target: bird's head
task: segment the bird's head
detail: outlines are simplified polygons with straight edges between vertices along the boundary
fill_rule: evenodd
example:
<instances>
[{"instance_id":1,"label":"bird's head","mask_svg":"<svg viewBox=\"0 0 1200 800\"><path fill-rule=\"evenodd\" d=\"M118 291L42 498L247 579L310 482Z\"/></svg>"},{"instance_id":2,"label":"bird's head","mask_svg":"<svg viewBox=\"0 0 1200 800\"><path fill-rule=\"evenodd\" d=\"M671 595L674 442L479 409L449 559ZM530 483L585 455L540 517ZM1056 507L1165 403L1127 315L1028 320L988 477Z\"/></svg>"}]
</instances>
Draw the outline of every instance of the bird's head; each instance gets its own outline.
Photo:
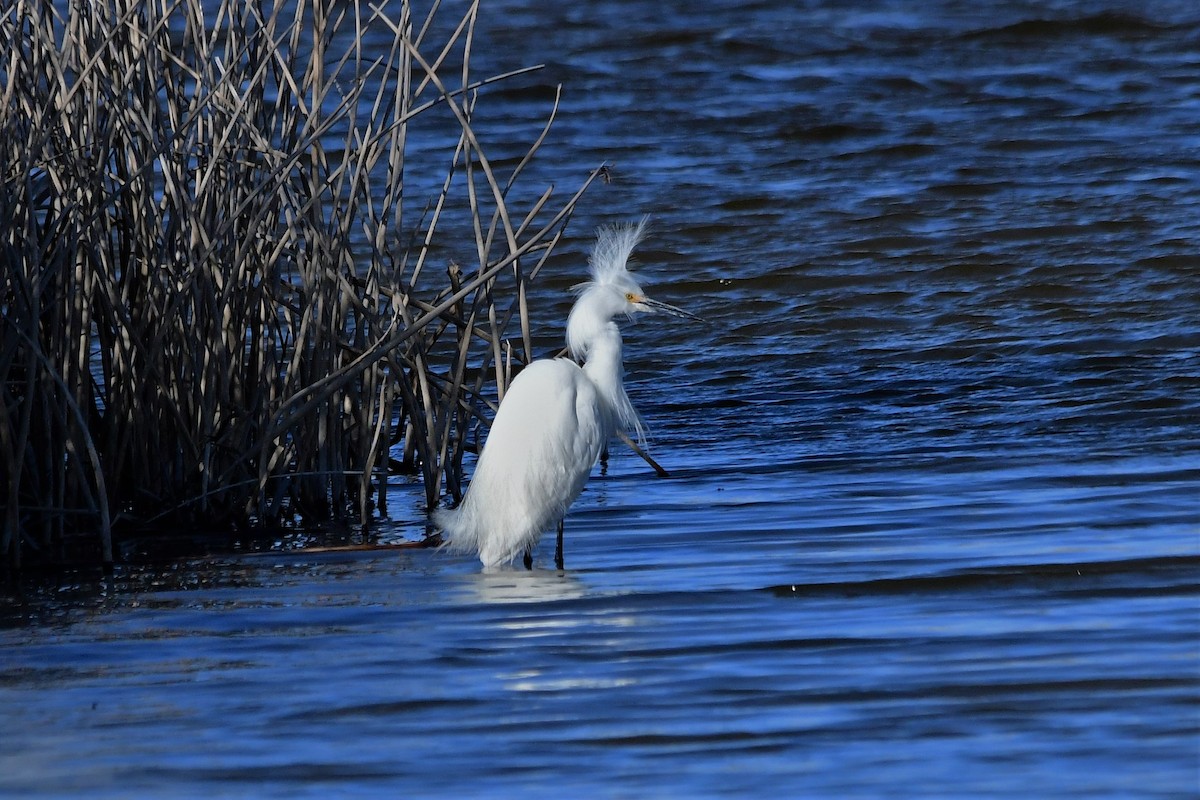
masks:
<instances>
[{"instance_id":1,"label":"bird's head","mask_svg":"<svg viewBox=\"0 0 1200 800\"><path fill-rule=\"evenodd\" d=\"M633 273L629 271L629 257L646 232L647 216L635 224L619 224L600 229L596 235L596 242L588 259L590 281L576 285L575 290L580 297L575 304L576 308L583 306L596 314L606 314L608 319L624 314L661 312L690 319L700 319L694 314L649 298Z\"/></svg>"},{"instance_id":2,"label":"bird's head","mask_svg":"<svg viewBox=\"0 0 1200 800\"><path fill-rule=\"evenodd\" d=\"M701 319L691 313L648 297L627 265L633 248L642 240L648 219L644 218L638 223L601 228L589 260L591 280L574 288L579 295L568 320L567 338L571 352L577 359L585 356L591 340L607 328L610 321L621 315L630 316L636 313L664 313L695 320Z\"/></svg>"}]
</instances>

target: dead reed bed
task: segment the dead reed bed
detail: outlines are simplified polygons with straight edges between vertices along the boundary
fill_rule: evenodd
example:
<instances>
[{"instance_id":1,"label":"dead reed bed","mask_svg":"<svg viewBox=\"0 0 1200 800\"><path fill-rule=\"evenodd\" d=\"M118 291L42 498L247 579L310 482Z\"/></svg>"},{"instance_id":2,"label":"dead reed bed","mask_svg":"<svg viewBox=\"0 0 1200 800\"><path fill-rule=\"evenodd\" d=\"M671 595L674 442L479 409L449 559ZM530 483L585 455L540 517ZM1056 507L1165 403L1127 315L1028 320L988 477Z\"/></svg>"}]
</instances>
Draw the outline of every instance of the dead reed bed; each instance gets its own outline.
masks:
<instances>
[{"instance_id":1,"label":"dead reed bed","mask_svg":"<svg viewBox=\"0 0 1200 800\"><path fill-rule=\"evenodd\" d=\"M488 84L524 73L477 78L470 69L478 4L449 20L415 12L409 2L186 0L13 0L0 15L0 461L3 516L0 561L8 567L89 559L111 563L124 531L242 530L337 518L367 524L385 505L389 474L419 473L430 506L446 491L457 496L462 459L487 398L502 395L513 366L531 358L526 286L542 269L587 181L572 195L556 199L551 188L523 204L510 200L514 185L543 142L558 104L548 107L546 129L532 131L525 155L494 169L472 121ZM411 156L413 126L434 114L445 123L445 146L437 159ZM436 188L415 200L404 193L421 178Z\"/></svg>"}]
</instances>

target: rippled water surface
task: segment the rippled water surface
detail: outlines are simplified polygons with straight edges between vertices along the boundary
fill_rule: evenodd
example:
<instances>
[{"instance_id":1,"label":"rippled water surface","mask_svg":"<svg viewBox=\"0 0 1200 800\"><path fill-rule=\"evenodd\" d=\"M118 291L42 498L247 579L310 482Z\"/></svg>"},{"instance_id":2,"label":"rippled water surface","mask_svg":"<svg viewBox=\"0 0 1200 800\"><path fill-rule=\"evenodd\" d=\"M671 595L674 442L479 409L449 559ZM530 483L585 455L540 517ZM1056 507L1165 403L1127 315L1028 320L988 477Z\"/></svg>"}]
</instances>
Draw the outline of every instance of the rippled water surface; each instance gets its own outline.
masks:
<instances>
[{"instance_id":1,"label":"rippled water surface","mask_svg":"<svg viewBox=\"0 0 1200 800\"><path fill-rule=\"evenodd\" d=\"M541 345L553 348L595 224L652 213L655 228L640 258L647 288L710 319L708 327L652 318L626 329L629 386L671 479L657 479L636 456L617 450L568 517L567 569L480 573L473 560L419 550L250 555L118 569L113 577L32 585L0 609L0 792L13 796L510 797L902 796L1189 797L1200 790L1200 12L1193 2L626 3L485 3L476 56L481 73L545 61L542 73L479 100L493 139L535 136L553 84L564 83L564 102L536 175L569 185L606 160L614 179L590 191L535 303ZM382 542L420 536L424 519L401 486Z\"/></svg>"}]
</instances>

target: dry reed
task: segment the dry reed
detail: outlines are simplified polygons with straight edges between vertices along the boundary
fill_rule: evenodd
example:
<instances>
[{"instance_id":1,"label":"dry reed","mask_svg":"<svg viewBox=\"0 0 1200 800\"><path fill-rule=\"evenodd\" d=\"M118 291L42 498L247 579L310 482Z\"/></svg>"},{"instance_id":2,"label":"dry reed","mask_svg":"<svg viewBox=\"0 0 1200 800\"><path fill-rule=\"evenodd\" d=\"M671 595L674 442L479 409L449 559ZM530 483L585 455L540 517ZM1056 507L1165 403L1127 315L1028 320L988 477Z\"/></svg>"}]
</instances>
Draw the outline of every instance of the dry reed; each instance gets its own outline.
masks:
<instances>
[{"instance_id":1,"label":"dry reed","mask_svg":"<svg viewBox=\"0 0 1200 800\"><path fill-rule=\"evenodd\" d=\"M66 5L17 0L0 13L0 472L4 494L0 560L9 567L87 557L112 562L115 529L208 530L283 526L301 520L349 519L367 524L385 501L390 470L419 471L430 506L447 490L457 496L463 455L484 397L503 393L512 365L532 356L525 285L539 273L583 189L551 206L551 189L519 213L510 198L514 183L544 141L545 129L503 176L493 167L471 123L482 86L520 73L475 80L470 69L477 3L434 41L436 7L418 19L409 3L209 0L74 0ZM436 113L450 131L440 163L410 157L413 126ZM404 191L434 168L440 176L419 216ZM470 267L433 268L437 252L453 252ZM454 233L473 235L466 262Z\"/></svg>"}]
</instances>

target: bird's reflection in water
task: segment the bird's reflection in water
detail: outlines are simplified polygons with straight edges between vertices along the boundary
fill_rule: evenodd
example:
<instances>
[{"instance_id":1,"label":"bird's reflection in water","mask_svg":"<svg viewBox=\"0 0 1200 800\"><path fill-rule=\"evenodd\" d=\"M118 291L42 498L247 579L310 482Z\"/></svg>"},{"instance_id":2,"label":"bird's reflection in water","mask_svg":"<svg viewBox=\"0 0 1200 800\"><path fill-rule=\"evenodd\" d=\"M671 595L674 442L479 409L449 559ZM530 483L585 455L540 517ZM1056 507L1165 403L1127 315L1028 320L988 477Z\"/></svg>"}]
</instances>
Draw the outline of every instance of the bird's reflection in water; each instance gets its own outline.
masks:
<instances>
[{"instance_id":1,"label":"bird's reflection in water","mask_svg":"<svg viewBox=\"0 0 1200 800\"><path fill-rule=\"evenodd\" d=\"M464 576L468 590L478 601L491 604L522 603L540 603L576 599L586 595L586 586L577 578L561 571L538 569L528 570L502 567L487 569L479 573Z\"/></svg>"}]
</instances>

